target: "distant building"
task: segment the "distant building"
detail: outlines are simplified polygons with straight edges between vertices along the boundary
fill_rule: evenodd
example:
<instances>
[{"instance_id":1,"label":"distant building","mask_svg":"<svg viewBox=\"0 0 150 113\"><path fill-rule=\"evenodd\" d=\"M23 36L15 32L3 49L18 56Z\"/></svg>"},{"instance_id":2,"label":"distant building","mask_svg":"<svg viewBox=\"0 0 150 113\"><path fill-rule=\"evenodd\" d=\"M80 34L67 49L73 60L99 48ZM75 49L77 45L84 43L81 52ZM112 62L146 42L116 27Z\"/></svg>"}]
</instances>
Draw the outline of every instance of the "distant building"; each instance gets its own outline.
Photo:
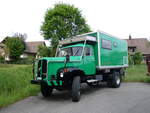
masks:
<instances>
[{"instance_id":1,"label":"distant building","mask_svg":"<svg viewBox=\"0 0 150 113\"><path fill-rule=\"evenodd\" d=\"M1 38L0 43L0 56L5 58L5 60L9 60L8 54L6 53L5 48L6 50L5 46L4 41L6 38Z\"/></svg>"},{"instance_id":2,"label":"distant building","mask_svg":"<svg viewBox=\"0 0 150 113\"><path fill-rule=\"evenodd\" d=\"M5 50L4 49L5 45L4 44L0 42L0 56L5 57Z\"/></svg>"},{"instance_id":3,"label":"distant building","mask_svg":"<svg viewBox=\"0 0 150 113\"><path fill-rule=\"evenodd\" d=\"M150 42L145 38L136 38L132 39L130 35L129 38L130 39L124 39L127 41L128 45L128 50L131 55L135 53L136 52L141 52L145 60L145 57L150 55Z\"/></svg>"},{"instance_id":4,"label":"distant building","mask_svg":"<svg viewBox=\"0 0 150 113\"><path fill-rule=\"evenodd\" d=\"M45 46L45 42L43 41L34 41L32 42L25 42L25 50L22 56L21 54L22 59L23 58L25 58L29 56L35 56L35 58L38 52L38 46L43 45Z\"/></svg>"},{"instance_id":5,"label":"distant building","mask_svg":"<svg viewBox=\"0 0 150 113\"><path fill-rule=\"evenodd\" d=\"M44 41L34 41L30 42L25 42L25 48L24 53L19 57L24 58L26 58L30 56L38 57L37 56L38 50L38 46L41 45L42 45L46 46ZM6 54L5 49L5 42L8 37L4 38L1 38L0 41L0 56L2 56L6 59L4 60L10 60L8 55Z\"/></svg>"}]
</instances>

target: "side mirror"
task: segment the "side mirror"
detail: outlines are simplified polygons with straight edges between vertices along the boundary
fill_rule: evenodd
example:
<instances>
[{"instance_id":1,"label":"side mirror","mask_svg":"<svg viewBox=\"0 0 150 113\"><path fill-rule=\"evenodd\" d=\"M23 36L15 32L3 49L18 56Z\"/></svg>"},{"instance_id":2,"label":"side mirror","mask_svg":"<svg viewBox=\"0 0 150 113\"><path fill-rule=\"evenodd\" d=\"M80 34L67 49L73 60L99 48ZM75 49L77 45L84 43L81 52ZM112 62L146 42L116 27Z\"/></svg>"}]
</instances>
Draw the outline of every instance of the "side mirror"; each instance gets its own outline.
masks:
<instances>
[{"instance_id":1,"label":"side mirror","mask_svg":"<svg viewBox=\"0 0 150 113\"><path fill-rule=\"evenodd\" d=\"M70 56L68 55L66 55L66 62L69 62L70 60Z\"/></svg>"},{"instance_id":2,"label":"side mirror","mask_svg":"<svg viewBox=\"0 0 150 113\"><path fill-rule=\"evenodd\" d=\"M82 58L83 60L85 56L83 54Z\"/></svg>"}]
</instances>

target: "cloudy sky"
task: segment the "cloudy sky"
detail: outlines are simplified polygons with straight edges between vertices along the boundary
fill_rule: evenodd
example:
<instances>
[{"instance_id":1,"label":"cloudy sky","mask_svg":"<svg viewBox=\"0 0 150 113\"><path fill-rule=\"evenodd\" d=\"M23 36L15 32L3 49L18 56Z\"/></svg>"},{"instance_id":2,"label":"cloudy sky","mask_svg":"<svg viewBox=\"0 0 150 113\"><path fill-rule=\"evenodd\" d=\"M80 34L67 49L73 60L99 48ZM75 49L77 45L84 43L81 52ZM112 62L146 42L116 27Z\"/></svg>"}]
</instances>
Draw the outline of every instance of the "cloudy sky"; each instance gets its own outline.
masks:
<instances>
[{"instance_id":1,"label":"cloudy sky","mask_svg":"<svg viewBox=\"0 0 150 113\"><path fill-rule=\"evenodd\" d=\"M53 8L54 4L60 2L60 1L65 3L72 4L76 7L77 7L82 11L82 15L86 18L87 22L87 24L89 24L93 31L100 30L104 31L110 34L117 36L121 38L128 38L129 34L131 34L133 38L150 38L150 1L148 0L0 0L0 40L3 37L11 35L16 32L22 33L26 33L28 38L27 37L27 41L42 40L43 40L43 38L40 34L40 27L42 23L43 19L45 13L48 8Z\"/></svg>"}]
</instances>

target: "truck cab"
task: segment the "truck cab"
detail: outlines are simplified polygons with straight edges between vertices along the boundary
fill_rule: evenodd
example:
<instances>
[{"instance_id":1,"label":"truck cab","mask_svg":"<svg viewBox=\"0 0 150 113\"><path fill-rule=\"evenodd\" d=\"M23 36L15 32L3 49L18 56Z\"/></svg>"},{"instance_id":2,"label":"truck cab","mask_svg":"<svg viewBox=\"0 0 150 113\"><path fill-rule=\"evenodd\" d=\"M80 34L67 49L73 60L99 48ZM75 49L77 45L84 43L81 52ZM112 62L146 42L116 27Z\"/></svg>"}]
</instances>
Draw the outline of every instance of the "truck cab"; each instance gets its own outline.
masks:
<instances>
[{"instance_id":1,"label":"truck cab","mask_svg":"<svg viewBox=\"0 0 150 113\"><path fill-rule=\"evenodd\" d=\"M113 69L112 67L106 66L106 68L101 68L104 66L100 65L99 67L100 62L102 62L101 55L100 56L101 48L98 46L102 45L99 41L98 32L93 32L95 33L89 33L81 35L65 40L60 41L58 46L57 49L55 57L44 57L37 60L34 64L34 77L31 81L32 84L39 84L41 87L41 92L44 97L49 97L52 93L53 89L56 89L60 91L63 90L67 90L71 91L72 95L72 101L77 102L80 100L80 88L82 83L86 83L90 86L96 86L101 82L107 82L108 86L111 87L117 88L120 86L121 82L121 76L124 75L124 69L127 65L122 64L122 66L114 65ZM108 57L112 57L112 61L114 56L109 55L111 56ZM125 59L125 56L120 57ZM108 56L109 54L108 52L106 56Z\"/></svg>"}]
</instances>

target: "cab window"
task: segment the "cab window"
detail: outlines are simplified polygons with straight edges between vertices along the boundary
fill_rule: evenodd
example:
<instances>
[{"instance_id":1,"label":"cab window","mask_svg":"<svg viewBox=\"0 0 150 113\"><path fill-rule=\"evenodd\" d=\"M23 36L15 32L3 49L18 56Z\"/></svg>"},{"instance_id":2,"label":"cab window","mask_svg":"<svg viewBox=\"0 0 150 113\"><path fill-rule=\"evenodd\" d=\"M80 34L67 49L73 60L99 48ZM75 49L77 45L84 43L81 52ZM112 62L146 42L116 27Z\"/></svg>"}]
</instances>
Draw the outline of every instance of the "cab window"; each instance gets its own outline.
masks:
<instances>
[{"instance_id":1,"label":"cab window","mask_svg":"<svg viewBox=\"0 0 150 113\"><path fill-rule=\"evenodd\" d=\"M85 56L92 56L92 48L86 47L85 48Z\"/></svg>"}]
</instances>

